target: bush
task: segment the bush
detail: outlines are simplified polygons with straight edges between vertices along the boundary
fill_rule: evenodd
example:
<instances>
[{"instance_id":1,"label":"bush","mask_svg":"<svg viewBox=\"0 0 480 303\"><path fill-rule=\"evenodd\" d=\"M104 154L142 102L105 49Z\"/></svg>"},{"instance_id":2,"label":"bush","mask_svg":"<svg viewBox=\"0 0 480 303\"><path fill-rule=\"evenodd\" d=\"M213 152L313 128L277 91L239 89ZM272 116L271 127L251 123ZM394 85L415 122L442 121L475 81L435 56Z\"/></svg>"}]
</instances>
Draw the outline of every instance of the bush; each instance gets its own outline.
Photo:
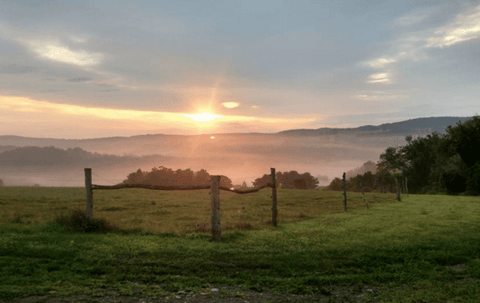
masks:
<instances>
[{"instance_id":1,"label":"bush","mask_svg":"<svg viewBox=\"0 0 480 303\"><path fill-rule=\"evenodd\" d=\"M444 184L449 194L458 194L465 191L467 188L467 179L460 174L459 172L453 171L449 171L444 173L442 177L443 177Z\"/></svg>"},{"instance_id":2,"label":"bush","mask_svg":"<svg viewBox=\"0 0 480 303\"><path fill-rule=\"evenodd\" d=\"M73 211L68 215L60 216L55 219L55 223L74 231L84 232L89 233L102 233L112 231L116 231L119 229L104 220L105 219L100 219L88 218L83 211L78 209Z\"/></svg>"}]
</instances>

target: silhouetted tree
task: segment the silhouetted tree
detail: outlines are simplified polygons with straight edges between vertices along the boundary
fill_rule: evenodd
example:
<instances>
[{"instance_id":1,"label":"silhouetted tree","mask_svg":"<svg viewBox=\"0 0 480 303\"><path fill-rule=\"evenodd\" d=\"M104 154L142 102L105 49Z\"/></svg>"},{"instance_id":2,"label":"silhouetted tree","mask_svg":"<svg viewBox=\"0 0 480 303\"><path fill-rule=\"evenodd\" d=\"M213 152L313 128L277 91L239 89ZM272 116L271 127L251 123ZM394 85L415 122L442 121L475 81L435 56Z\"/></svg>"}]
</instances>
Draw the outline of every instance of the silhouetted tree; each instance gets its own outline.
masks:
<instances>
[{"instance_id":1,"label":"silhouetted tree","mask_svg":"<svg viewBox=\"0 0 480 303\"><path fill-rule=\"evenodd\" d=\"M205 169L201 169L200 171L194 173L194 185L205 185L210 184L210 176L206 170Z\"/></svg>"},{"instance_id":2,"label":"silhouetted tree","mask_svg":"<svg viewBox=\"0 0 480 303\"><path fill-rule=\"evenodd\" d=\"M456 126L448 126L446 130L447 132L446 140L447 144L450 148L450 154L453 152L457 152L465 165L465 167L461 170L466 179L466 190L469 194L473 194L475 195L480 194L480 149L479 151L480 143L480 116L477 115L463 122L458 121Z\"/></svg>"},{"instance_id":3,"label":"silhouetted tree","mask_svg":"<svg viewBox=\"0 0 480 303\"><path fill-rule=\"evenodd\" d=\"M371 161L367 161L360 167L358 167L352 170L347 171L346 174L346 178L349 179L357 176L358 175L362 175L366 173L366 172L370 172L373 174L375 174L377 170L377 164Z\"/></svg>"},{"instance_id":4,"label":"silhouetted tree","mask_svg":"<svg viewBox=\"0 0 480 303\"><path fill-rule=\"evenodd\" d=\"M342 191L343 189L343 180L337 177L335 178L334 178L328 186L328 189L334 191Z\"/></svg>"},{"instance_id":5,"label":"silhouetted tree","mask_svg":"<svg viewBox=\"0 0 480 303\"><path fill-rule=\"evenodd\" d=\"M233 185L231 179L226 176L224 176L222 175L220 179L220 186L229 188L233 187Z\"/></svg>"},{"instance_id":6,"label":"silhouetted tree","mask_svg":"<svg viewBox=\"0 0 480 303\"><path fill-rule=\"evenodd\" d=\"M300 189L315 189L318 184L318 180L312 176L307 172L303 174L299 174L295 171L288 172L276 172L276 181L279 186L281 184L281 188ZM252 183L254 187L259 187L264 186L272 182L271 175L264 174L261 178L254 179L256 180Z\"/></svg>"},{"instance_id":7,"label":"silhouetted tree","mask_svg":"<svg viewBox=\"0 0 480 303\"><path fill-rule=\"evenodd\" d=\"M130 173L127 178L127 179L122 182L125 184L144 184L145 174L141 169L139 169L134 173Z\"/></svg>"}]
</instances>

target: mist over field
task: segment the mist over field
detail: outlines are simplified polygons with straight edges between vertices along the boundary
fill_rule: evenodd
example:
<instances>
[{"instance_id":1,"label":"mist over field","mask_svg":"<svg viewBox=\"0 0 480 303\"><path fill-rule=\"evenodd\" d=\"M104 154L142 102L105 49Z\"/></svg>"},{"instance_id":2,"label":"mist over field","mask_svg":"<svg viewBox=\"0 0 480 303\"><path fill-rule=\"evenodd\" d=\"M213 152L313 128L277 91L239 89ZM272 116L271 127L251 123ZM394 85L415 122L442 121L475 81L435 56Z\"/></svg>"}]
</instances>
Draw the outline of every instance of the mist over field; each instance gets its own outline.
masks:
<instances>
[{"instance_id":1,"label":"mist over field","mask_svg":"<svg viewBox=\"0 0 480 303\"><path fill-rule=\"evenodd\" d=\"M455 117L417 119L377 126L365 126L353 129L290 130L271 134L254 133L238 134L210 134L185 136L179 135L149 135L76 140L0 136L0 176L6 185L84 186L84 167L90 167L93 171L93 183L98 184L116 184L125 180L128 174L137 170L149 171L154 167L163 166L174 170L191 168L194 172L205 168L209 173L228 176L236 184L240 184L245 180L250 187L252 181L270 172L271 166L282 172L295 170L300 173L308 172L315 177L325 176L318 185L328 185L329 181L347 171L360 166L367 161L377 161L379 156L387 147L405 145L405 135L423 136L434 131L444 133L447 126L468 119Z\"/></svg>"}]
</instances>

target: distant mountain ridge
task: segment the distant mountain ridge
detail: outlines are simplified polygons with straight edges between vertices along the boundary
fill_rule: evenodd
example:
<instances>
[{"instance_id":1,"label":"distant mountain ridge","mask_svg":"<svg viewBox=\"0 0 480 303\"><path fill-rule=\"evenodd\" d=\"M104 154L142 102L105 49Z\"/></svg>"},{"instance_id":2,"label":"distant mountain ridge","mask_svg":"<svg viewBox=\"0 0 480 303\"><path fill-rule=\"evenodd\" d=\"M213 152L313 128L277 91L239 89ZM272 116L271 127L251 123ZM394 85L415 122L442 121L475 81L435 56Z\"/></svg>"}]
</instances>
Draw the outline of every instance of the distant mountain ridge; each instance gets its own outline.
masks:
<instances>
[{"instance_id":1,"label":"distant mountain ridge","mask_svg":"<svg viewBox=\"0 0 480 303\"><path fill-rule=\"evenodd\" d=\"M286 130L275 133L236 133L214 134L205 134L199 136L219 135L234 136L259 136L264 135L313 136L324 135L347 134L370 135L374 136L379 135L389 135L393 136L430 133L435 131L441 133L445 133L446 129L449 125L455 126L458 121L464 122L472 117L428 117L426 118L418 118L397 122L381 124L377 126L371 125L366 125L355 128L330 128L308 129L298 129ZM82 142L88 145L88 143L101 142L105 144L114 143L127 140L132 141L142 141L146 139L168 139L194 137L196 138L200 135L177 135L155 134L146 134L127 137L121 136L99 138L83 139L62 139L25 137L13 135L0 135L0 145L21 146L47 146L51 145L63 148L70 148L77 147L76 142Z\"/></svg>"},{"instance_id":2,"label":"distant mountain ridge","mask_svg":"<svg viewBox=\"0 0 480 303\"><path fill-rule=\"evenodd\" d=\"M381 124L380 126L367 125L355 128L330 128L308 129L298 129L282 131L278 133L284 135L315 136L329 134L336 134L340 133L345 134L372 135L406 135L430 133L434 132L445 133L448 126L455 126L457 122L461 121L462 123L472 117L430 117L428 118L417 118L398 122Z\"/></svg>"}]
</instances>

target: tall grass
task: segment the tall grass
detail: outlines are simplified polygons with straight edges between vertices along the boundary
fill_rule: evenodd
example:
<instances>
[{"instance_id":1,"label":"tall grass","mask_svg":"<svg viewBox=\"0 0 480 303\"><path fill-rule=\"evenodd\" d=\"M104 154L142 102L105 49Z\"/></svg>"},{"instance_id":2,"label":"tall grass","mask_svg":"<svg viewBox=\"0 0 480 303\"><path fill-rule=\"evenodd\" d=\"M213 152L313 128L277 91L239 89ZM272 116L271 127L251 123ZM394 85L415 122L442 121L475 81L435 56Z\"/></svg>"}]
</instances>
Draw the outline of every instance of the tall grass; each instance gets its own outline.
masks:
<instances>
[{"instance_id":1,"label":"tall grass","mask_svg":"<svg viewBox=\"0 0 480 303\"><path fill-rule=\"evenodd\" d=\"M209 190L189 191L154 191L143 189L122 189L120 190L94 190L94 218L102 219L122 229L140 229L151 232L162 233L173 233L180 235L200 230L209 231L201 226L209 226L211 217ZM85 210L86 206L85 190L81 188L5 187L1 189L2 211L0 222L10 222L14 220L21 222L52 222L57 216L67 215L76 209ZM265 189L260 192L244 195L221 191L220 196L221 222L222 228L236 230L249 229L262 229L270 226L272 201L271 190ZM277 194L278 198L278 224L294 223L335 213L343 213L343 205L337 193L325 191L279 189ZM355 193L349 196L348 209L364 209L365 205L360 194ZM382 196L373 194L369 198L370 203L386 203L395 201L393 195Z\"/></svg>"}]
</instances>

